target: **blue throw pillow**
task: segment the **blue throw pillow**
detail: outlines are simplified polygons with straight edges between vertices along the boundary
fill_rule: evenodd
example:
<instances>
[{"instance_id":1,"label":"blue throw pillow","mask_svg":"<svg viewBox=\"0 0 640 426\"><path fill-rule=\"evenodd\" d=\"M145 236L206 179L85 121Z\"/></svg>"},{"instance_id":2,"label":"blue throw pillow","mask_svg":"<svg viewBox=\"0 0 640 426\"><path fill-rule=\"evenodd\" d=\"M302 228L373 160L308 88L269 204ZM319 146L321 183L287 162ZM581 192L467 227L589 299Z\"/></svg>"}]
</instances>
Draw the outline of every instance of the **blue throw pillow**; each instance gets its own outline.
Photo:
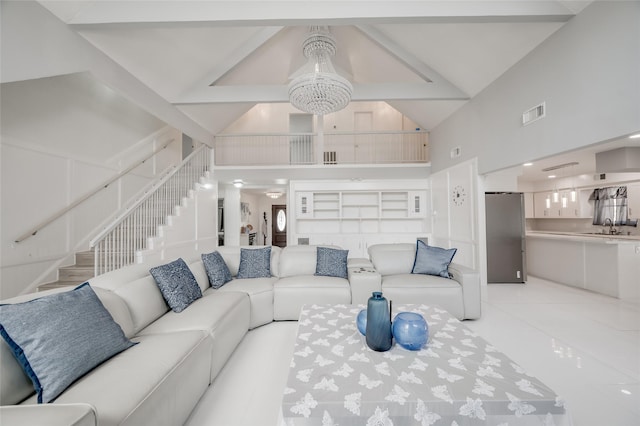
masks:
<instances>
[{"instance_id":1,"label":"blue throw pillow","mask_svg":"<svg viewBox=\"0 0 640 426\"><path fill-rule=\"evenodd\" d=\"M211 287L217 289L233 279L230 271L223 258L219 252L215 251L207 254L202 254L201 256Z\"/></svg>"},{"instance_id":2,"label":"blue throw pillow","mask_svg":"<svg viewBox=\"0 0 640 426\"><path fill-rule=\"evenodd\" d=\"M0 333L34 386L38 403L48 403L60 395L68 386L106 360L136 344L127 339L121 328L113 319L88 283L84 283L73 290L46 296L22 303L0 305Z\"/></svg>"},{"instance_id":3,"label":"blue throw pillow","mask_svg":"<svg viewBox=\"0 0 640 426\"><path fill-rule=\"evenodd\" d=\"M324 247L317 247L317 254L316 269L315 276L329 276L334 277L347 278L347 262L348 250L335 249Z\"/></svg>"},{"instance_id":4,"label":"blue throw pillow","mask_svg":"<svg viewBox=\"0 0 640 426\"><path fill-rule=\"evenodd\" d=\"M258 249L249 249L241 248L239 268L237 278L242 279L252 278L271 277L270 267L271 259L271 247L269 246Z\"/></svg>"},{"instance_id":5,"label":"blue throw pillow","mask_svg":"<svg viewBox=\"0 0 640 426\"><path fill-rule=\"evenodd\" d=\"M457 250L456 248L446 249L430 246L418 239L416 254L412 272L414 274L423 274L439 276L447 278L450 278L448 268Z\"/></svg>"},{"instance_id":6,"label":"blue throw pillow","mask_svg":"<svg viewBox=\"0 0 640 426\"><path fill-rule=\"evenodd\" d=\"M177 313L181 312L189 306L194 301L202 297L202 292L194 276L182 258L180 258L172 262L149 269L151 274L155 280L165 300L172 310Z\"/></svg>"}]
</instances>

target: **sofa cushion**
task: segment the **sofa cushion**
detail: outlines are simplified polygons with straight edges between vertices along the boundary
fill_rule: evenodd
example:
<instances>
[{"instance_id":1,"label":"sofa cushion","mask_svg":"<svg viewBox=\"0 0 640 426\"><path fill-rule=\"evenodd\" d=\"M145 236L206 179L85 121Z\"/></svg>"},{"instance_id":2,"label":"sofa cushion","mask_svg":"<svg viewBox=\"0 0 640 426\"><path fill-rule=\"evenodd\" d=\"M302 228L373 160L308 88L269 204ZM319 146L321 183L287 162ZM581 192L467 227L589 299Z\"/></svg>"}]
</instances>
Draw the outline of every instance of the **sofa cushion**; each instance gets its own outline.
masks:
<instances>
[{"instance_id":1,"label":"sofa cushion","mask_svg":"<svg viewBox=\"0 0 640 426\"><path fill-rule=\"evenodd\" d=\"M386 298L393 301L393 307L400 304L423 303L434 306L438 306L448 311L452 315L459 319L465 319L465 311L462 286L458 282L454 280L432 275L414 274L400 274L396 275L383 276L382 279L381 289Z\"/></svg>"},{"instance_id":2,"label":"sofa cushion","mask_svg":"<svg viewBox=\"0 0 640 426\"><path fill-rule=\"evenodd\" d=\"M271 275L270 269L271 257L271 247L267 246L259 249L253 249L241 248L240 255L240 261L237 278L241 279L258 278L270 277Z\"/></svg>"},{"instance_id":3,"label":"sofa cushion","mask_svg":"<svg viewBox=\"0 0 640 426\"><path fill-rule=\"evenodd\" d=\"M215 289L219 288L231 280L232 276L222 256L216 251L201 255L203 263L207 273L211 287Z\"/></svg>"},{"instance_id":4,"label":"sofa cushion","mask_svg":"<svg viewBox=\"0 0 640 426\"><path fill-rule=\"evenodd\" d=\"M416 245L411 243L397 243L395 244L378 244L370 246L368 250L371 260L375 268L382 276L400 274L410 274L412 270L415 257Z\"/></svg>"},{"instance_id":5,"label":"sofa cushion","mask_svg":"<svg viewBox=\"0 0 640 426\"><path fill-rule=\"evenodd\" d=\"M325 247L317 247L317 258L315 275L320 276L325 276L347 278L347 264L348 250L337 249Z\"/></svg>"},{"instance_id":6,"label":"sofa cushion","mask_svg":"<svg viewBox=\"0 0 640 426\"><path fill-rule=\"evenodd\" d=\"M139 336L154 334L182 332L194 330L199 330L211 335L215 344L211 357L210 379L213 380L236 347L248 331L250 322L250 302L247 294L239 292L224 292L212 290L205 292L204 296L196 301L187 309L181 313L169 312L140 332Z\"/></svg>"},{"instance_id":7,"label":"sofa cushion","mask_svg":"<svg viewBox=\"0 0 640 426\"><path fill-rule=\"evenodd\" d=\"M221 254L233 277L237 277L240 261L240 252L243 247L235 246L220 246L215 249ZM271 246L271 259L270 268L271 276L279 277L279 268L280 256L282 249L276 246ZM263 246L256 246L254 247L263 248ZM249 248L254 246L250 246Z\"/></svg>"},{"instance_id":8,"label":"sofa cushion","mask_svg":"<svg viewBox=\"0 0 640 426\"><path fill-rule=\"evenodd\" d=\"M181 425L185 423L190 413L210 383L209 373L213 343L212 338L202 331L185 331L178 333L165 333L152 335L138 336L133 339L139 344L115 356L76 382L56 400L56 404L85 402L96 408L100 426ZM25 402L32 403L33 398Z\"/></svg>"},{"instance_id":9,"label":"sofa cushion","mask_svg":"<svg viewBox=\"0 0 640 426\"><path fill-rule=\"evenodd\" d=\"M281 320L297 320L300 314L300 311L305 304L347 304L351 303L351 292L348 280L344 278L309 275L307 276L295 276L280 278L274 285L274 319L278 321Z\"/></svg>"},{"instance_id":10,"label":"sofa cushion","mask_svg":"<svg viewBox=\"0 0 640 426\"><path fill-rule=\"evenodd\" d=\"M180 258L172 262L166 264L151 268L150 272L159 287L164 299L174 312L178 313L183 311L194 301L202 297L202 293L195 278L182 258Z\"/></svg>"},{"instance_id":11,"label":"sofa cushion","mask_svg":"<svg viewBox=\"0 0 640 426\"><path fill-rule=\"evenodd\" d=\"M457 250L456 248L448 249L426 245L423 241L418 240L414 264L412 270L412 274L423 274L440 276L446 278L450 278L448 268Z\"/></svg>"},{"instance_id":12,"label":"sofa cushion","mask_svg":"<svg viewBox=\"0 0 640 426\"><path fill-rule=\"evenodd\" d=\"M122 330L102 304L89 284L85 283L73 290L46 296L23 303L0 305L0 333L32 382L37 393L38 403L46 403L53 400L77 379L116 354L135 345L125 337Z\"/></svg>"}]
</instances>

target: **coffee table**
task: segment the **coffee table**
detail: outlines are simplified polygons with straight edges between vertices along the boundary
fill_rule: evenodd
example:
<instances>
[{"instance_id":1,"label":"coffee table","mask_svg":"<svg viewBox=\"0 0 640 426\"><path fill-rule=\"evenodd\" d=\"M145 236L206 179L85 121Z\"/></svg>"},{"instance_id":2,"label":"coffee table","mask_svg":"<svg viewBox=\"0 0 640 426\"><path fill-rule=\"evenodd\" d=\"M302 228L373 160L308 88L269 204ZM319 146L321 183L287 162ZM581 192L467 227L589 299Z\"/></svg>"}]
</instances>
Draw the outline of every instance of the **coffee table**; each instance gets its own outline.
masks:
<instances>
[{"instance_id":1,"label":"coffee table","mask_svg":"<svg viewBox=\"0 0 640 426\"><path fill-rule=\"evenodd\" d=\"M470 425L542 425L569 426L573 423L561 399L542 382L529 375L519 366L444 310L434 306L418 305L394 306L394 312L411 311L422 314L429 324L430 340L420 351L409 351L396 344L388 352L376 352L368 348L364 337L356 329L356 315L365 306L353 305L306 305L301 312L297 337L282 406L282 426L343 426L360 425L364 426L437 425L457 426Z\"/></svg>"}]
</instances>

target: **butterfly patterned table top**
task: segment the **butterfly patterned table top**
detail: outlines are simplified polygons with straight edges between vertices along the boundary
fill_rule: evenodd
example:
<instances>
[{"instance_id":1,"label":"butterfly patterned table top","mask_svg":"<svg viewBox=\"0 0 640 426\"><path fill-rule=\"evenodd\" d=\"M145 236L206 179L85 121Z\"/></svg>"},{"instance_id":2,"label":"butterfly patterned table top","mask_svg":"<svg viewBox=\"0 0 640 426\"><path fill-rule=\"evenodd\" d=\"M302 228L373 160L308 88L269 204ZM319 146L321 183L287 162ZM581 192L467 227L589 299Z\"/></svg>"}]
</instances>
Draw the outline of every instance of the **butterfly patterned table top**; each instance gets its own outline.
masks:
<instances>
[{"instance_id":1,"label":"butterfly patterned table top","mask_svg":"<svg viewBox=\"0 0 640 426\"><path fill-rule=\"evenodd\" d=\"M370 350L356 326L356 315L365 306L351 305L306 305L301 312L297 337L287 383L284 392L281 416L281 426L371 426L440 425L453 426L476 425L508 426L519 425L569 426L573 423L562 401L554 392L445 311L436 307L423 305L394 306L394 312L411 311L422 314L429 326L429 342L420 351L409 351L396 344L387 353Z\"/></svg>"}]
</instances>

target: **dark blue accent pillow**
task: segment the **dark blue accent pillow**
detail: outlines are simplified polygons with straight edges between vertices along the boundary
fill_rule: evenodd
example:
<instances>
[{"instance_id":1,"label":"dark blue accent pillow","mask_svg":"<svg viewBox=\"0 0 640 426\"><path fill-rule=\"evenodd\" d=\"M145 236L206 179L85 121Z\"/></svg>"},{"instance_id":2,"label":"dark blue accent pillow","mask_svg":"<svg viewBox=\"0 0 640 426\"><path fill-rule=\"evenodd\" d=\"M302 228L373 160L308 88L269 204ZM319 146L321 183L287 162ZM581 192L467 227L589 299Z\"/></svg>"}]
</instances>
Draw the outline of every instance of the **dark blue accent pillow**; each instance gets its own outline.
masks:
<instances>
[{"instance_id":1,"label":"dark blue accent pillow","mask_svg":"<svg viewBox=\"0 0 640 426\"><path fill-rule=\"evenodd\" d=\"M237 276L238 279L258 278L267 277L271 277L270 267L271 259L271 246L258 249L249 249L241 248L239 268Z\"/></svg>"},{"instance_id":2,"label":"dark blue accent pillow","mask_svg":"<svg viewBox=\"0 0 640 426\"><path fill-rule=\"evenodd\" d=\"M317 247L316 276L325 276L347 278L347 264L348 250L344 250L324 247Z\"/></svg>"},{"instance_id":3,"label":"dark blue accent pillow","mask_svg":"<svg viewBox=\"0 0 640 426\"><path fill-rule=\"evenodd\" d=\"M180 258L172 262L159 266L150 269L150 273L155 280L165 300L171 309L176 313L180 313L196 300L202 297L202 292L194 276L182 258Z\"/></svg>"},{"instance_id":4,"label":"dark blue accent pillow","mask_svg":"<svg viewBox=\"0 0 640 426\"><path fill-rule=\"evenodd\" d=\"M46 296L22 303L0 305L0 333L34 386L38 403L48 403L55 399L76 380L110 358L136 344L127 339L121 328L113 319L88 283L84 283L73 290Z\"/></svg>"},{"instance_id":5,"label":"dark blue accent pillow","mask_svg":"<svg viewBox=\"0 0 640 426\"><path fill-rule=\"evenodd\" d=\"M232 275L222 256L219 252L215 251L207 254L202 254L201 256L211 287L217 289L232 280Z\"/></svg>"},{"instance_id":6,"label":"dark blue accent pillow","mask_svg":"<svg viewBox=\"0 0 640 426\"><path fill-rule=\"evenodd\" d=\"M456 248L449 249L445 249L438 247L430 246L418 239L416 254L412 272L414 274L423 274L439 276L447 278L450 278L448 268L457 250Z\"/></svg>"}]
</instances>

